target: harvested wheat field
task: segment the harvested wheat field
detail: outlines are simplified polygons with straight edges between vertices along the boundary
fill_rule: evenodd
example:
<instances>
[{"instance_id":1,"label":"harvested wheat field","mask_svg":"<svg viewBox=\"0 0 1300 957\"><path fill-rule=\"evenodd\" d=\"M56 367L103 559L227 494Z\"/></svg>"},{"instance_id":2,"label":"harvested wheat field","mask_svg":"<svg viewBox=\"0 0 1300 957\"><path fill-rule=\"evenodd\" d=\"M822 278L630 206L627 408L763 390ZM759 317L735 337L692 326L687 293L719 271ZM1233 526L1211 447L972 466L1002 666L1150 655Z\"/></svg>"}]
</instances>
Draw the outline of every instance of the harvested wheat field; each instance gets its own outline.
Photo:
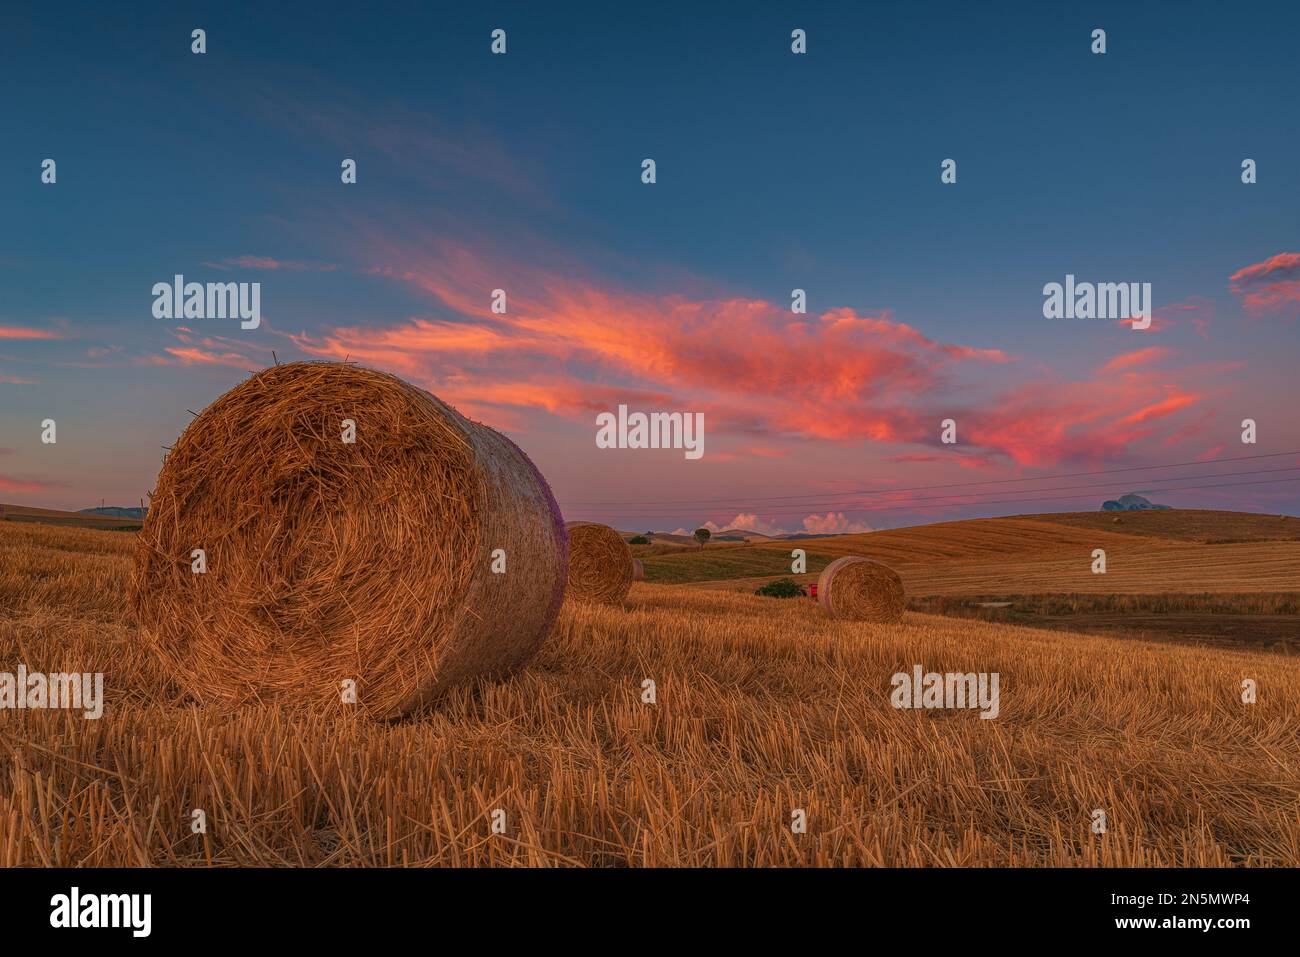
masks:
<instances>
[{"instance_id":1,"label":"harvested wheat field","mask_svg":"<svg viewBox=\"0 0 1300 957\"><path fill-rule=\"evenodd\" d=\"M390 725L342 716L311 720L282 705L215 713L194 707L126 622L125 597L134 535L0 522L0 654L9 669L105 672L105 714L98 722L60 711L0 711L0 866L675 865L1300 865L1300 659L1268 652L1186 648L908 612L897 625L831 621L814 603L638 582L622 607L566 603L556 632L526 668L509 678L454 688L434 706ZM1000 673L1002 707L996 720L982 720L976 711L896 710L889 703L891 674L925 670ZM1241 703L1244 678L1257 682L1258 704ZM207 835L191 833L192 810L207 814ZM793 810L807 811L807 833L791 833ZM1107 813L1107 834L1089 830L1095 808ZM505 811L505 834L490 830L495 810ZM642 703L646 678L655 681L655 704Z\"/></svg>"},{"instance_id":2,"label":"harvested wheat field","mask_svg":"<svg viewBox=\"0 0 1300 957\"><path fill-rule=\"evenodd\" d=\"M647 579L694 584L698 587L748 591L778 575L787 575L793 545L807 551L809 571L796 580L816 581L818 572L838 556L861 555L884 563L899 573L909 595L1081 592L1126 594L1212 591L1244 593L1300 589L1300 522L1280 516L1193 510L1174 510L1146 513L1124 513L1118 525L1092 518L1112 513L1064 513L1060 515L969 520L859 534L748 546L726 546L704 556L687 552L647 558ZM1093 550L1106 551L1106 573L1093 574ZM739 567L736 574L715 574L729 562Z\"/></svg>"}]
</instances>

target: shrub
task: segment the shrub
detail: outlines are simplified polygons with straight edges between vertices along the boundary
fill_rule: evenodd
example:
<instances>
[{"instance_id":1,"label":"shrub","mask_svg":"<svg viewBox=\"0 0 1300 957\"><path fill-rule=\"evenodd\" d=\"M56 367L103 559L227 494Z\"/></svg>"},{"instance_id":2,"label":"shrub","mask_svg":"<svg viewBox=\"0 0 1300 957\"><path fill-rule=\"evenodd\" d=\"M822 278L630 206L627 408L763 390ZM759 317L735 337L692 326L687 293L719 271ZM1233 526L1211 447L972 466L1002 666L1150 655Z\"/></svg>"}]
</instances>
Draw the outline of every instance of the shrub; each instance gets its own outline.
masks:
<instances>
[{"instance_id":1,"label":"shrub","mask_svg":"<svg viewBox=\"0 0 1300 957\"><path fill-rule=\"evenodd\" d=\"M646 545L650 544L650 540L646 537L642 535L636 535L628 540L628 544L633 545Z\"/></svg>"},{"instance_id":2,"label":"shrub","mask_svg":"<svg viewBox=\"0 0 1300 957\"><path fill-rule=\"evenodd\" d=\"M768 583L755 590L755 594L768 597L783 598L802 597L804 593L802 587L790 578L781 578Z\"/></svg>"}]
</instances>

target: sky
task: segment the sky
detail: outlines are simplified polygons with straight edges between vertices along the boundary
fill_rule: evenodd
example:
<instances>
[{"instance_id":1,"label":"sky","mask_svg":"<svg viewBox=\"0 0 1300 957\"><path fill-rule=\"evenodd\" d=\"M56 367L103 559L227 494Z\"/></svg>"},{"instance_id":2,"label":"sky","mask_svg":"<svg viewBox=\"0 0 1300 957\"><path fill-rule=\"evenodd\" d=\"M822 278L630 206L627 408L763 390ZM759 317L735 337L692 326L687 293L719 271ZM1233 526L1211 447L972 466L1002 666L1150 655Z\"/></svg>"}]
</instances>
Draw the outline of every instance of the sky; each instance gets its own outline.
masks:
<instances>
[{"instance_id":1,"label":"sky","mask_svg":"<svg viewBox=\"0 0 1300 957\"><path fill-rule=\"evenodd\" d=\"M742 526L759 531L841 532L985 515L1088 509L1132 491L1166 504L1300 514L1300 427L1294 383L1300 322L1300 150L1294 41L1300 10L1293 4L927 4L876 4L618 5L489 3L469 5L171 5L130 17L96 6L0 11L0 215L0 502L58 508L137 504L152 488L164 451L198 411L272 361L347 360L401 375L513 438L546 475L566 515L643 531ZM260 282L261 326L245 331L235 319L157 319L152 288L179 273L189 282ZM1155 313L1146 331L1112 319L1045 319L1044 285L1076 281L1149 283ZM705 450L598 448L596 415L617 409L704 414ZM193 29L206 30L207 53L191 52ZM792 53L792 30L806 31L807 53ZM807 313L792 312L792 290L806 290ZM41 442L43 420L57 421L57 442ZM506 54L490 52L496 28L506 30ZM493 289L506 291L506 314L491 311ZM356 160L356 183L341 182L343 160ZM940 181L944 160L956 160L956 183ZM56 160L56 182L42 183L43 160ZM1106 53L1092 53L1095 28L1106 30ZM1255 160L1257 182L1241 182L1246 158ZM1256 421L1255 443L1243 443L1243 419ZM642 182L644 159L655 160L655 183Z\"/></svg>"}]
</instances>

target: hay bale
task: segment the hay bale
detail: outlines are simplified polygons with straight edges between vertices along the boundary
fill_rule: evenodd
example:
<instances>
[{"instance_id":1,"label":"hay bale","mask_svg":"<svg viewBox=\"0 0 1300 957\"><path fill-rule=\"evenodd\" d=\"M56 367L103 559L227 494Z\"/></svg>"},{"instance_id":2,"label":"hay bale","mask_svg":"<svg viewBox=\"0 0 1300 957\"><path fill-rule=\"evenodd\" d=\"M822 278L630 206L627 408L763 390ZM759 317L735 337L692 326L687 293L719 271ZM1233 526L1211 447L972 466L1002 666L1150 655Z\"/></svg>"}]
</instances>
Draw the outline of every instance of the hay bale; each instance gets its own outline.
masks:
<instances>
[{"instance_id":1,"label":"hay bale","mask_svg":"<svg viewBox=\"0 0 1300 957\"><path fill-rule=\"evenodd\" d=\"M384 373L338 363L292 363L267 369L227 392L192 421L164 461L137 548L130 601L144 640L195 698L208 707L272 700L313 711L357 708L374 718L389 718L414 710L457 683L505 673L527 661L551 632L563 595L568 539L549 487L527 457L503 435L467 419L431 395ZM207 573L192 572L191 552L205 549ZM356 682L356 706L341 702L342 683ZM494 550L504 549L505 574L492 572ZM343 442L343 420L355 421L355 443Z\"/></svg>"},{"instance_id":2,"label":"hay bale","mask_svg":"<svg viewBox=\"0 0 1300 957\"><path fill-rule=\"evenodd\" d=\"M582 522L568 522L566 526L569 539L569 559L566 597L586 602L619 603L627 596L634 574L634 562L630 548L617 531L606 525Z\"/></svg>"},{"instance_id":3,"label":"hay bale","mask_svg":"<svg viewBox=\"0 0 1300 957\"><path fill-rule=\"evenodd\" d=\"M634 558L633 561L633 581L643 581L645 576L644 573L644 567L642 561Z\"/></svg>"},{"instance_id":4,"label":"hay bale","mask_svg":"<svg viewBox=\"0 0 1300 957\"><path fill-rule=\"evenodd\" d=\"M848 556L835 560L821 572L817 585L817 600L835 618L878 623L898 622L901 618L907 601L900 577L885 565L865 558Z\"/></svg>"}]
</instances>

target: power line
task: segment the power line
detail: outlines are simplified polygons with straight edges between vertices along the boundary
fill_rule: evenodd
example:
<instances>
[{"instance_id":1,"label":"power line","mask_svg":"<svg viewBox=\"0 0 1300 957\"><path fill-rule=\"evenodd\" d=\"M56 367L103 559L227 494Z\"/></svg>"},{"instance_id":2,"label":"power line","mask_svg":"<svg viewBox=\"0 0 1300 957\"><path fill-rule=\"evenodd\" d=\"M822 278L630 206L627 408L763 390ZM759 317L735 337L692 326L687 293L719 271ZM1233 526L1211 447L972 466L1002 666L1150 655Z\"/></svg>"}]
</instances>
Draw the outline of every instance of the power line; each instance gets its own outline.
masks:
<instances>
[{"instance_id":1,"label":"power line","mask_svg":"<svg viewBox=\"0 0 1300 957\"><path fill-rule=\"evenodd\" d=\"M829 498L844 496L884 494L903 492L1039 481L1095 475L1103 475L1244 461L1296 455L1300 457L1300 451L1279 452L1226 458L1207 462L1195 461L1056 474L1019 478L880 489L860 489L841 492L805 493L796 495L751 497L744 500L758 504L749 507L761 507L761 503L809 498L817 498L824 503ZM654 502L640 500L606 500L576 501L561 503L570 506L687 506L735 503L736 497L728 498L667 500Z\"/></svg>"},{"instance_id":2,"label":"power line","mask_svg":"<svg viewBox=\"0 0 1300 957\"><path fill-rule=\"evenodd\" d=\"M1023 495L1012 499L970 501L979 494L1000 494L995 492L936 496L871 506L845 507L849 512L898 511L918 508L947 508L971 505L1015 504L1020 503L1095 498L1095 495L1050 495L1045 498L1028 498ZM1223 483L1147 489L1152 495L1173 491L1225 488L1300 481L1300 476L1235 483ZM803 506L795 510L781 510L764 512L769 517L799 516L815 506ZM672 517L675 513L616 513L621 518L634 518ZM1026 490L1026 494L1086 488L1103 488L1108 486L1068 486L1057 489L1042 489ZM1234 476L1296 470L1300 466L1293 468L1232 473ZM1174 480L1222 476L1188 476L1172 478ZM943 502L938 500L959 498L963 500Z\"/></svg>"},{"instance_id":3,"label":"power line","mask_svg":"<svg viewBox=\"0 0 1300 957\"><path fill-rule=\"evenodd\" d=\"M1286 468L1258 468L1232 472L1210 472L1200 475L1161 476L1152 481L1188 481L1204 479L1233 479L1246 475L1272 475L1276 472L1295 472L1300 466L1288 464ZM860 511L867 506L852 502L833 502L821 501L764 510L765 515L787 515L806 511L810 508L842 508L849 511ZM909 498L902 505L918 502L929 502L952 498L977 499L983 495L1005 494L1006 489L992 489L987 492L956 492L939 495L921 495L917 498ZM1058 485L1054 488L1042 489L1014 489L1019 494L1032 494L1042 492L1072 492L1079 489L1114 489L1113 481L1099 485ZM650 508L642 515L663 515L663 504L647 502L643 508ZM910 489L892 489L891 492L906 492ZM980 502L967 501L964 505L976 505ZM639 513L628 511L620 514L635 515ZM762 508L763 506L744 506Z\"/></svg>"}]
</instances>

